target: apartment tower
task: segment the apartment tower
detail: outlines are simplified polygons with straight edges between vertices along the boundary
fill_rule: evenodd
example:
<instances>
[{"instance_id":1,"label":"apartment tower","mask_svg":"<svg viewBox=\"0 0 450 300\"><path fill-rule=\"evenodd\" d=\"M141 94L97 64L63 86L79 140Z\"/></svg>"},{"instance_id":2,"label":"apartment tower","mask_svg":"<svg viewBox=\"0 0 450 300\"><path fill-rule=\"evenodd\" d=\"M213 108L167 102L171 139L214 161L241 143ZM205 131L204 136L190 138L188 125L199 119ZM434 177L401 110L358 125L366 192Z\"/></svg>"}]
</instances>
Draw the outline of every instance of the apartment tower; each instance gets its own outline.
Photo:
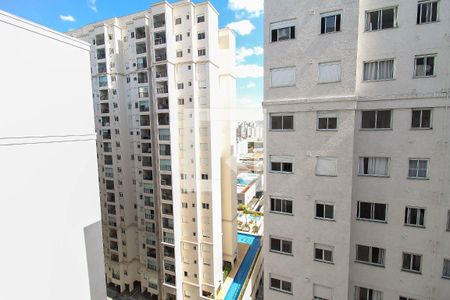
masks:
<instances>
[{"instance_id":1,"label":"apartment tower","mask_svg":"<svg viewBox=\"0 0 450 300\"><path fill-rule=\"evenodd\" d=\"M231 146L236 134L230 127L230 109L235 96L235 79L233 75L235 43L235 36L229 29L218 29L218 13L209 2L195 4L190 1L171 3L161 2L142 12L89 25L70 34L90 43L93 98L96 120L99 179L101 198L106 278L109 289L120 293L139 292L149 299L192 299L215 298L220 290L223 278L222 267L224 262L234 263L236 255L236 197L234 192L235 174Z\"/></svg>"},{"instance_id":2,"label":"apartment tower","mask_svg":"<svg viewBox=\"0 0 450 300\"><path fill-rule=\"evenodd\" d=\"M272 299L397 300L450 299L450 202L449 185L450 167L449 154L450 132L449 124L450 60L450 3L446 1L389 0L285 1L265 0L265 97L264 101L266 133L266 192L264 281L265 297Z\"/></svg>"}]
</instances>

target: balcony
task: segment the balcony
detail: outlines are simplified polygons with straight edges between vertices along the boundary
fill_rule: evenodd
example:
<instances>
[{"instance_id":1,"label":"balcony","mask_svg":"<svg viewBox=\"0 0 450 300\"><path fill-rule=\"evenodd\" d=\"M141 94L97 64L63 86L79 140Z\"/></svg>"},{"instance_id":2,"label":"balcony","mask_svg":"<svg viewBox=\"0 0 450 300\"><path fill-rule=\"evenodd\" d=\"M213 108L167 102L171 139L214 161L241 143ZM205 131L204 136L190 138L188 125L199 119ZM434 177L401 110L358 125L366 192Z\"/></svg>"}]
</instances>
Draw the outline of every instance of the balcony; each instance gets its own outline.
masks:
<instances>
[{"instance_id":1,"label":"balcony","mask_svg":"<svg viewBox=\"0 0 450 300\"><path fill-rule=\"evenodd\" d=\"M103 129L102 131L102 135L103 139L111 139L111 130L109 129L105 130L107 129Z\"/></svg>"},{"instance_id":2,"label":"balcony","mask_svg":"<svg viewBox=\"0 0 450 300\"><path fill-rule=\"evenodd\" d=\"M148 248L147 251L147 257L152 258L156 258L156 249L152 248Z\"/></svg>"},{"instance_id":3,"label":"balcony","mask_svg":"<svg viewBox=\"0 0 450 300\"><path fill-rule=\"evenodd\" d=\"M142 153L150 154L152 153L151 148L151 144L149 143L142 143L141 145Z\"/></svg>"},{"instance_id":4,"label":"balcony","mask_svg":"<svg viewBox=\"0 0 450 300\"><path fill-rule=\"evenodd\" d=\"M139 101L139 111L142 112L149 112L149 106L150 106L148 101Z\"/></svg>"},{"instance_id":5,"label":"balcony","mask_svg":"<svg viewBox=\"0 0 450 300\"><path fill-rule=\"evenodd\" d=\"M154 200L152 196L144 196L144 204L145 206L154 207L155 203L154 204Z\"/></svg>"},{"instance_id":6,"label":"balcony","mask_svg":"<svg viewBox=\"0 0 450 300\"><path fill-rule=\"evenodd\" d=\"M109 229L109 238L117 239L118 235L117 234L117 230L113 229Z\"/></svg>"},{"instance_id":7,"label":"balcony","mask_svg":"<svg viewBox=\"0 0 450 300\"><path fill-rule=\"evenodd\" d=\"M149 115L141 115L140 118L140 126L150 126L150 119Z\"/></svg>"},{"instance_id":8,"label":"balcony","mask_svg":"<svg viewBox=\"0 0 450 300\"><path fill-rule=\"evenodd\" d=\"M104 116L101 118L101 122L102 126L110 126L110 117L108 116Z\"/></svg>"},{"instance_id":9,"label":"balcony","mask_svg":"<svg viewBox=\"0 0 450 300\"><path fill-rule=\"evenodd\" d=\"M152 167L152 158L148 156L143 156L142 159L142 166L145 167Z\"/></svg>"},{"instance_id":10,"label":"balcony","mask_svg":"<svg viewBox=\"0 0 450 300\"><path fill-rule=\"evenodd\" d=\"M149 96L149 91L148 87L139 87L138 90L138 97L141 98L148 98Z\"/></svg>"},{"instance_id":11,"label":"balcony","mask_svg":"<svg viewBox=\"0 0 450 300\"><path fill-rule=\"evenodd\" d=\"M167 65L157 65L155 69L155 74L156 78L163 78L167 77Z\"/></svg>"},{"instance_id":12,"label":"balcony","mask_svg":"<svg viewBox=\"0 0 450 300\"><path fill-rule=\"evenodd\" d=\"M108 214L116 215L116 209L114 205L108 205L108 210L107 208Z\"/></svg>"},{"instance_id":13,"label":"balcony","mask_svg":"<svg viewBox=\"0 0 450 300\"><path fill-rule=\"evenodd\" d=\"M108 193L107 192L106 197L107 202L115 202L115 194L113 193Z\"/></svg>"},{"instance_id":14,"label":"balcony","mask_svg":"<svg viewBox=\"0 0 450 300\"><path fill-rule=\"evenodd\" d=\"M115 227L117 226L116 219L114 216L108 216L108 225L111 226Z\"/></svg>"},{"instance_id":15,"label":"balcony","mask_svg":"<svg viewBox=\"0 0 450 300\"><path fill-rule=\"evenodd\" d=\"M167 189L161 189L161 199L164 200L168 201L172 201L172 191Z\"/></svg>"},{"instance_id":16,"label":"balcony","mask_svg":"<svg viewBox=\"0 0 450 300\"><path fill-rule=\"evenodd\" d=\"M111 261L118 262L119 262L119 256L116 254L111 254ZM121 278L119 277L115 279Z\"/></svg>"},{"instance_id":17,"label":"balcony","mask_svg":"<svg viewBox=\"0 0 450 300\"><path fill-rule=\"evenodd\" d=\"M118 251L118 243L115 241L110 241L110 249L116 251Z\"/></svg>"},{"instance_id":18,"label":"balcony","mask_svg":"<svg viewBox=\"0 0 450 300\"><path fill-rule=\"evenodd\" d=\"M171 160L169 159L161 159L160 162L160 171L171 171Z\"/></svg>"},{"instance_id":19,"label":"balcony","mask_svg":"<svg viewBox=\"0 0 450 300\"><path fill-rule=\"evenodd\" d=\"M163 156L170 156L171 154L171 150L170 145L162 144L160 144L160 155Z\"/></svg>"},{"instance_id":20,"label":"balcony","mask_svg":"<svg viewBox=\"0 0 450 300\"><path fill-rule=\"evenodd\" d=\"M136 43L136 53L137 55L146 53L147 52L146 43L144 42L138 42L140 43Z\"/></svg>"},{"instance_id":21,"label":"balcony","mask_svg":"<svg viewBox=\"0 0 450 300\"><path fill-rule=\"evenodd\" d=\"M176 276L168 274L165 274L165 283L170 285L175 286L176 284Z\"/></svg>"},{"instance_id":22,"label":"balcony","mask_svg":"<svg viewBox=\"0 0 450 300\"><path fill-rule=\"evenodd\" d=\"M162 110L163 109L169 109L169 99L166 97L162 98L158 98L157 100L158 104L158 109Z\"/></svg>"},{"instance_id":23,"label":"balcony","mask_svg":"<svg viewBox=\"0 0 450 300\"><path fill-rule=\"evenodd\" d=\"M171 258L175 258L175 251L173 247L168 246L164 246L164 256Z\"/></svg>"},{"instance_id":24,"label":"balcony","mask_svg":"<svg viewBox=\"0 0 450 300\"><path fill-rule=\"evenodd\" d=\"M146 232L151 233L156 233L156 227L154 223L148 223L147 225L146 223L145 230Z\"/></svg>"},{"instance_id":25,"label":"balcony","mask_svg":"<svg viewBox=\"0 0 450 300\"><path fill-rule=\"evenodd\" d=\"M150 170L143 170L143 179L145 180L149 180L149 181L153 180L152 171Z\"/></svg>"},{"instance_id":26,"label":"balcony","mask_svg":"<svg viewBox=\"0 0 450 300\"><path fill-rule=\"evenodd\" d=\"M144 183L143 185L143 189L144 193L153 194L153 184L151 183Z\"/></svg>"},{"instance_id":27,"label":"balcony","mask_svg":"<svg viewBox=\"0 0 450 300\"><path fill-rule=\"evenodd\" d=\"M157 271L157 264L156 262L152 260L153 261L148 261L147 265L148 269L155 271ZM153 288L153 289L157 290L158 288L157 284L155 284L151 282L149 282L149 287Z\"/></svg>"},{"instance_id":28,"label":"balcony","mask_svg":"<svg viewBox=\"0 0 450 300\"><path fill-rule=\"evenodd\" d=\"M102 101L107 100L109 99L109 95L108 90L101 90L99 91L100 95L100 100Z\"/></svg>"},{"instance_id":29,"label":"balcony","mask_svg":"<svg viewBox=\"0 0 450 300\"><path fill-rule=\"evenodd\" d=\"M171 175L167 174L161 174L161 185L166 186L171 186L172 184Z\"/></svg>"},{"instance_id":30,"label":"balcony","mask_svg":"<svg viewBox=\"0 0 450 300\"><path fill-rule=\"evenodd\" d=\"M138 72L138 84L143 84L148 83L148 73L146 72Z\"/></svg>"},{"instance_id":31,"label":"balcony","mask_svg":"<svg viewBox=\"0 0 450 300\"><path fill-rule=\"evenodd\" d=\"M162 113L158 114L158 123L160 126L169 125L170 125L169 114L167 113Z\"/></svg>"},{"instance_id":32,"label":"balcony","mask_svg":"<svg viewBox=\"0 0 450 300\"><path fill-rule=\"evenodd\" d=\"M154 210L150 210L146 209L144 214L144 218L148 220L154 220L155 218Z\"/></svg>"},{"instance_id":33,"label":"balcony","mask_svg":"<svg viewBox=\"0 0 450 300\"><path fill-rule=\"evenodd\" d=\"M170 130L168 129L159 129L159 140L164 141L170 141Z\"/></svg>"},{"instance_id":34,"label":"balcony","mask_svg":"<svg viewBox=\"0 0 450 300\"><path fill-rule=\"evenodd\" d=\"M107 165L111 165L113 164L113 160L111 155L104 155L104 164Z\"/></svg>"},{"instance_id":35,"label":"balcony","mask_svg":"<svg viewBox=\"0 0 450 300\"><path fill-rule=\"evenodd\" d=\"M103 151L109 153L113 152L112 151L112 147L110 142L104 142L103 145Z\"/></svg>"},{"instance_id":36,"label":"balcony","mask_svg":"<svg viewBox=\"0 0 450 300\"><path fill-rule=\"evenodd\" d=\"M173 262L169 261L164 261L164 269L167 271L176 273L175 272L175 264Z\"/></svg>"},{"instance_id":37,"label":"balcony","mask_svg":"<svg viewBox=\"0 0 450 300\"><path fill-rule=\"evenodd\" d=\"M150 140L151 138L151 133L149 129L141 129L141 139L146 140Z\"/></svg>"},{"instance_id":38,"label":"balcony","mask_svg":"<svg viewBox=\"0 0 450 300\"><path fill-rule=\"evenodd\" d=\"M168 215L172 216L173 214L173 208L171 204L163 203L162 204L162 214L167 215Z\"/></svg>"},{"instance_id":39,"label":"balcony","mask_svg":"<svg viewBox=\"0 0 450 300\"><path fill-rule=\"evenodd\" d=\"M166 81L162 82L157 82L157 94L167 94L168 92L168 82Z\"/></svg>"},{"instance_id":40,"label":"balcony","mask_svg":"<svg viewBox=\"0 0 450 300\"><path fill-rule=\"evenodd\" d=\"M98 34L97 36L96 34L95 40L95 44L98 46L104 45L105 43L105 35L103 34Z\"/></svg>"},{"instance_id":41,"label":"balcony","mask_svg":"<svg viewBox=\"0 0 450 300\"><path fill-rule=\"evenodd\" d=\"M174 234L169 232L163 232L163 241L170 244L174 244Z\"/></svg>"},{"instance_id":42,"label":"balcony","mask_svg":"<svg viewBox=\"0 0 450 300\"><path fill-rule=\"evenodd\" d=\"M153 27L155 28L159 28L165 26L165 15L163 14L158 14L153 17Z\"/></svg>"},{"instance_id":43,"label":"balcony","mask_svg":"<svg viewBox=\"0 0 450 300\"><path fill-rule=\"evenodd\" d=\"M98 73L107 73L107 68L106 63L102 62L104 63L98 63L97 68Z\"/></svg>"},{"instance_id":44,"label":"balcony","mask_svg":"<svg viewBox=\"0 0 450 300\"><path fill-rule=\"evenodd\" d=\"M108 85L108 76L104 75L98 77L98 86L101 87L107 87Z\"/></svg>"},{"instance_id":45,"label":"balcony","mask_svg":"<svg viewBox=\"0 0 450 300\"><path fill-rule=\"evenodd\" d=\"M102 114L106 114L110 112L109 107L109 103L101 103L100 106L100 110Z\"/></svg>"},{"instance_id":46,"label":"balcony","mask_svg":"<svg viewBox=\"0 0 450 300\"><path fill-rule=\"evenodd\" d=\"M145 57L140 57L138 58L137 59L137 69L146 69L147 67L147 58Z\"/></svg>"},{"instance_id":47,"label":"balcony","mask_svg":"<svg viewBox=\"0 0 450 300\"><path fill-rule=\"evenodd\" d=\"M166 43L166 32L164 31L160 31L162 32L156 32L154 35L154 45L161 45Z\"/></svg>"},{"instance_id":48,"label":"balcony","mask_svg":"<svg viewBox=\"0 0 450 300\"><path fill-rule=\"evenodd\" d=\"M114 190L114 181L110 180L106 180L106 189L113 190Z\"/></svg>"},{"instance_id":49,"label":"balcony","mask_svg":"<svg viewBox=\"0 0 450 300\"><path fill-rule=\"evenodd\" d=\"M102 49L97 49L97 58L98 60L105 59L106 55L106 53L105 48L100 48Z\"/></svg>"},{"instance_id":50,"label":"balcony","mask_svg":"<svg viewBox=\"0 0 450 300\"><path fill-rule=\"evenodd\" d=\"M146 32L145 27L139 27L135 29L135 33L136 39L141 39L146 37Z\"/></svg>"},{"instance_id":51,"label":"balcony","mask_svg":"<svg viewBox=\"0 0 450 300\"><path fill-rule=\"evenodd\" d=\"M155 49L154 54L155 52L155 60L156 62L163 61L167 60L167 57L166 48L163 48L159 49Z\"/></svg>"}]
</instances>

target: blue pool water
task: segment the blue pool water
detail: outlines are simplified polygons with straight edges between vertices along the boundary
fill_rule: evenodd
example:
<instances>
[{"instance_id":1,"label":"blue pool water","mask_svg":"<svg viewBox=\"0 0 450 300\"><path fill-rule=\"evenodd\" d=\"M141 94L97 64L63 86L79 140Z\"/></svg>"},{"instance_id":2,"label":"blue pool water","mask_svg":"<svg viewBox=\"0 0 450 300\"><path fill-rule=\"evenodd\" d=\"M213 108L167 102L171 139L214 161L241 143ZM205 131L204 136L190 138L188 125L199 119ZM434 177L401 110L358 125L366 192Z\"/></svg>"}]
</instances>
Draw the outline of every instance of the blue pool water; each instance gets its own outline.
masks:
<instances>
[{"instance_id":1,"label":"blue pool water","mask_svg":"<svg viewBox=\"0 0 450 300\"><path fill-rule=\"evenodd\" d=\"M253 261L257 253L260 246L260 236L254 236L242 233L237 233L238 243L242 243L250 245L250 247L245 256L236 275L235 276L232 283L229 288L224 300L237 300L240 293Z\"/></svg>"}]
</instances>

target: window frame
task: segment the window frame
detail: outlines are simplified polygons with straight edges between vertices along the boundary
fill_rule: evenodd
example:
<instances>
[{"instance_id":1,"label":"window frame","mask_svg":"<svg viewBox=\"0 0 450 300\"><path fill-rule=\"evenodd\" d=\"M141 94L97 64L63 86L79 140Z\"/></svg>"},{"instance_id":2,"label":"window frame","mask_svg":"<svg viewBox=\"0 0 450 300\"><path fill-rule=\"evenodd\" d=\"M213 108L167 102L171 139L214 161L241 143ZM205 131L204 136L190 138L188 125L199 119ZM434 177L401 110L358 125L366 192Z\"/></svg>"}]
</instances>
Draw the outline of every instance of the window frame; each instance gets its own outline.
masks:
<instances>
[{"instance_id":1,"label":"window frame","mask_svg":"<svg viewBox=\"0 0 450 300\"><path fill-rule=\"evenodd\" d=\"M293 243L292 239L290 239L274 236L269 236L269 251L273 253L281 254L291 256L293 256ZM280 250L273 249L272 246L272 240L276 240L279 241ZM290 243L290 248L291 252L285 251L283 251L284 247L283 248L283 243Z\"/></svg>"},{"instance_id":2,"label":"window frame","mask_svg":"<svg viewBox=\"0 0 450 300\"><path fill-rule=\"evenodd\" d=\"M429 130L433 129L433 124L432 126L433 120L433 109L431 108L415 108L411 109L411 130ZM430 111L430 114L429 127L424 127L422 126L423 120L423 111ZM413 115L415 111L420 111L420 127L413 127Z\"/></svg>"},{"instance_id":3,"label":"window frame","mask_svg":"<svg viewBox=\"0 0 450 300\"><path fill-rule=\"evenodd\" d=\"M426 209L425 207L411 206L407 205L406 207L405 205L404 218L404 226L420 228L426 228ZM413 209L417 210L416 219L417 220L416 224L411 223L410 219L411 213L411 209ZM420 214L423 209L423 224L420 224Z\"/></svg>"},{"instance_id":4,"label":"window frame","mask_svg":"<svg viewBox=\"0 0 450 300\"><path fill-rule=\"evenodd\" d=\"M200 14L196 16L196 22L197 24L206 22L206 18L205 14ZM202 20L200 22L199 19L200 19ZM204 18L202 19L200 18Z\"/></svg>"},{"instance_id":5,"label":"window frame","mask_svg":"<svg viewBox=\"0 0 450 300\"><path fill-rule=\"evenodd\" d=\"M368 110L361 110L361 117L360 126L360 130L364 131L383 130L393 130L393 117L394 113L392 112L395 110L391 109L370 109ZM377 127L378 116L379 112L383 112L381 111L390 111L390 116L389 127ZM375 112L375 127L363 127L363 118L364 112Z\"/></svg>"},{"instance_id":6,"label":"window frame","mask_svg":"<svg viewBox=\"0 0 450 300\"><path fill-rule=\"evenodd\" d=\"M416 25L432 24L433 23L440 22L440 1L438 0L425 0L421 1L418 1L417 7L416 18ZM434 21L428 21L422 22L422 13L421 15L422 9L422 5L427 4L429 3L436 3L437 6L436 11L436 20Z\"/></svg>"},{"instance_id":7,"label":"window frame","mask_svg":"<svg viewBox=\"0 0 450 300\"><path fill-rule=\"evenodd\" d=\"M321 244L315 243L314 246L314 261L331 264L334 264L334 247L330 245ZM325 257L325 253L326 251L331 252L331 260L326 260ZM322 255L321 254L322 258L316 258L317 250L320 250Z\"/></svg>"},{"instance_id":8,"label":"window frame","mask_svg":"<svg viewBox=\"0 0 450 300\"><path fill-rule=\"evenodd\" d=\"M428 158L408 158L408 170L407 179L420 180L428 180L430 179L429 175L430 163L430 159ZM421 161L426 161L426 176L424 177L418 176L419 174L420 168L419 170L419 165ZM410 176L410 162L412 161L416 161L416 175L414 176Z\"/></svg>"},{"instance_id":9,"label":"window frame","mask_svg":"<svg viewBox=\"0 0 450 300\"><path fill-rule=\"evenodd\" d=\"M338 175L338 158L334 156L316 156L315 175L315 176L328 177L337 177ZM335 172L334 174L319 174L318 171L319 160L321 160L321 159L325 161L334 162Z\"/></svg>"},{"instance_id":10,"label":"window frame","mask_svg":"<svg viewBox=\"0 0 450 300\"><path fill-rule=\"evenodd\" d=\"M290 279L284 278L283 280L283 277L275 275L271 273L269 273L269 289L280 292L288 294L293 295L293 285L292 281L287 281ZM272 279L278 280L279 282L279 288L273 286L272 283ZM283 289L283 284L284 282L289 283L290 287L290 290L287 290Z\"/></svg>"},{"instance_id":11,"label":"window frame","mask_svg":"<svg viewBox=\"0 0 450 300\"><path fill-rule=\"evenodd\" d=\"M358 288L359 289L363 289L367 290L367 296L371 295L370 294L370 291L372 291L372 294L376 292L381 294L381 299L383 299L383 291L377 290L371 288L360 286L356 286L355 284L354 288L355 286L354 290L355 300L360 300L359 295L357 295ZM369 300L373 300L371 299L366 299Z\"/></svg>"},{"instance_id":12,"label":"window frame","mask_svg":"<svg viewBox=\"0 0 450 300\"><path fill-rule=\"evenodd\" d=\"M342 61L338 60L337 61L333 61L319 62L318 65L318 69L317 73L318 77L318 84L323 84L338 83L342 81L342 70L341 65L342 67ZM329 81L321 81L320 78L320 68L321 66L325 66L328 65L338 65L339 67L339 77L337 80Z\"/></svg>"},{"instance_id":13,"label":"window frame","mask_svg":"<svg viewBox=\"0 0 450 300\"><path fill-rule=\"evenodd\" d=\"M291 113L277 113L273 114L270 114L269 119L269 125L270 131L278 132L291 131L295 131L295 120L294 113L290 114ZM281 117L281 129L273 129L273 125L272 118L274 117ZM284 120L285 117L292 117L292 128L284 128L285 123Z\"/></svg>"},{"instance_id":14,"label":"window frame","mask_svg":"<svg viewBox=\"0 0 450 300\"><path fill-rule=\"evenodd\" d=\"M275 22L270 23L269 26L269 39L270 43L274 43L286 41L295 40L296 38L296 24L297 20L295 19L286 19L288 20L283 20ZM280 35L280 30L284 30L282 29L288 29L289 31L289 38L279 39ZM282 23L285 22L287 26L282 27L278 27L281 25L276 25ZM273 34L275 30L276 32L276 40L274 40L274 36ZM272 28L275 27L277 28Z\"/></svg>"},{"instance_id":15,"label":"window frame","mask_svg":"<svg viewBox=\"0 0 450 300\"><path fill-rule=\"evenodd\" d=\"M415 79L430 78L437 77L436 73L437 61L437 53L433 53L429 54L415 55L414 60L414 69L413 78ZM429 58L433 58L433 74L431 75L426 75L426 69L425 71L425 75L419 76L421 75L417 75L417 59L421 59L419 58L423 58L425 59L424 63L425 67L427 65L426 63L428 59Z\"/></svg>"},{"instance_id":16,"label":"window frame","mask_svg":"<svg viewBox=\"0 0 450 300\"><path fill-rule=\"evenodd\" d=\"M297 68L294 66L288 66L286 67L282 67L270 68L269 71L269 83L270 88L281 88L296 87L297 85ZM293 71L294 78L293 79L293 83L284 84L282 85L275 85L274 86L272 77L273 71L281 71L279 70L292 71Z\"/></svg>"},{"instance_id":17,"label":"window frame","mask_svg":"<svg viewBox=\"0 0 450 300\"><path fill-rule=\"evenodd\" d=\"M270 156L269 165L269 171L270 173L283 174L294 174L294 158L290 156L291 157L285 156ZM283 166L285 164L291 164L291 171L289 172L282 170L284 169ZM279 163L280 165L280 169L279 171L275 170L272 169L273 166L271 165L274 163ZM274 161L272 161L272 160L273 157L278 158L282 158Z\"/></svg>"},{"instance_id":18,"label":"window frame","mask_svg":"<svg viewBox=\"0 0 450 300\"><path fill-rule=\"evenodd\" d=\"M389 29L394 29L399 27L398 22L398 12L399 6L397 5L393 5L395 6L388 6L376 9L369 10L365 11L365 28L364 32L376 32ZM382 28L383 12L385 10L391 10L389 9L394 9L394 22L393 27L386 28ZM371 13L379 11L378 20L379 28L375 29L369 29L369 25L368 16Z\"/></svg>"},{"instance_id":19,"label":"window frame","mask_svg":"<svg viewBox=\"0 0 450 300\"><path fill-rule=\"evenodd\" d=\"M450 266L450 258L444 258L443 264L443 268L442 277L444 279L450 279L450 271L449 274L445 274L444 272L445 270L445 266L447 262Z\"/></svg>"},{"instance_id":20,"label":"window frame","mask_svg":"<svg viewBox=\"0 0 450 300\"><path fill-rule=\"evenodd\" d=\"M391 58L380 59L365 61L363 61L363 65L362 72L363 70L362 82L365 83L376 82L391 81L396 80L396 67L397 69L396 59L391 57ZM379 79L380 71L380 62L385 62L387 61L393 61L393 63L392 78L389 78ZM377 79L364 79L365 70L366 64L370 64L371 63L377 63Z\"/></svg>"},{"instance_id":21,"label":"window frame","mask_svg":"<svg viewBox=\"0 0 450 300\"><path fill-rule=\"evenodd\" d=\"M355 262L357 263L366 264L379 267L385 267L386 263L386 250L387 249L378 247L365 245L361 244L356 244L355 258ZM369 248L368 255L369 260L367 261L362 260L358 259L359 247L357 246L365 247ZM372 261L373 255L373 250L374 248L378 249L379 253L379 256L382 252L382 263L377 263Z\"/></svg>"},{"instance_id":22,"label":"window frame","mask_svg":"<svg viewBox=\"0 0 450 300\"><path fill-rule=\"evenodd\" d=\"M331 221L335 221L336 214L335 209L335 204L330 202L319 201L315 201L314 208L315 210L314 214L314 218L318 220ZM331 206L333 210L333 214L331 218L326 217L326 208L327 206ZM323 217L321 217L317 215L318 211L318 205L322 205L323 207Z\"/></svg>"},{"instance_id":23,"label":"window frame","mask_svg":"<svg viewBox=\"0 0 450 300\"><path fill-rule=\"evenodd\" d=\"M358 176L369 177L377 177L386 178L390 177L390 170L391 158L389 157L370 156L361 156L359 157L358 168ZM387 159L387 173L386 175L372 174L365 174L360 172L361 166L360 167L361 162L362 161L360 160L366 158L371 159L378 158L383 158Z\"/></svg>"},{"instance_id":24,"label":"window frame","mask_svg":"<svg viewBox=\"0 0 450 300\"><path fill-rule=\"evenodd\" d=\"M383 223L387 224L388 222L388 206L390 206L386 203L369 202L361 201L357 201L357 211L356 220L363 221L374 222L379 223ZM361 205L361 203L366 203L370 204L371 208L371 218L369 219L361 217L360 209ZM375 215L376 205L384 205L385 209L385 219L383 220L375 219Z\"/></svg>"},{"instance_id":25,"label":"window frame","mask_svg":"<svg viewBox=\"0 0 450 300\"><path fill-rule=\"evenodd\" d=\"M322 13L320 15L321 26L321 30L320 34L322 35L326 34L337 33L342 31L342 10L338 10L334 11ZM332 31L327 32L326 30L327 26L326 27L327 18L331 18L329 17L334 17L334 30ZM339 30L337 30L337 16L339 16ZM324 29L322 26L322 24L325 24ZM323 23L323 19L325 19L325 23ZM323 29L323 30L323 33L322 30Z\"/></svg>"},{"instance_id":26,"label":"window frame","mask_svg":"<svg viewBox=\"0 0 450 300\"><path fill-rule=\"evenodd\" d=\"M423 255L415 253L409 252L402 252L402 262L401 271L419 274L422 274L422 261ZM415 255L416 256L420 258L420 267L419 271L412 269L413 267L413 263ZM403 264L404 266L405 255L410 255L409 264L410 262L410 268L408 269L404 268Z\"/></svg>"},{"instance_id":27,"label":"window frame","mask_svg":"<svg viewBox=\"0 0 450 300\"><path fill-rule=\"evenodd\" d=\"M269 197L270 203L269 202L270 207L270 209L269 207L271 213L287 215L293 216L293 208L294 204L292 199L284 198L275 196L271 196ZM277 206L276 201L280 201L279 206L280 206L280 210L276 210L272 209L277 207ZM291 212L288 212L286 208L288 207L287 202L291 202L290 203ZM273 204L272 202L273 200Z\"/></svg>"},{"instance_id":28,"label":"window frame","mask_svg":"<svg viewBox=\"0 0 450 300\"><path fill-rule=\"evenodd\" d=\"M448 210L447 213L447 222L446 231L449 232L450 232L450 210Z\"/></svg>"}]
</instances>

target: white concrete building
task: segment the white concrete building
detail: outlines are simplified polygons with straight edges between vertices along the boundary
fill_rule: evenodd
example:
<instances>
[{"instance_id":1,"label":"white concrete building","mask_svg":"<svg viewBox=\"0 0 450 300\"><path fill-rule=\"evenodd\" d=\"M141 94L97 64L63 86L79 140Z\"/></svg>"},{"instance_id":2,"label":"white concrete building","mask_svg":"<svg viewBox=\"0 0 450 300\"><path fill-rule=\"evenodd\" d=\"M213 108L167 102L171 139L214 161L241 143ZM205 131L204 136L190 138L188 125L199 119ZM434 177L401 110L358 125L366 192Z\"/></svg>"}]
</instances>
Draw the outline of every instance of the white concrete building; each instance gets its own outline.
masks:
<instances>
[{"instance_id":1,"label":"white concrete building","mask_svg":"<svg viewBox=\"0 0 450 300\"><path fill-rule=\"evenodd\" d=\"M450 59L450 2L429 0L326 1L265 0L265 78L266 172L265 257L264 261L265 295L268 299L320 299L394 300L450 299L450 166L449 155L450 129L449 125Z\"/></svg>"},{"instance_id":2,"label":"white concrete building","mask_svg":"<svg viewBox=\"0 0 450 300\"><path fill-rule=\"evenodd\" d=\"M99 195L97 179L95 132L91 99L92 93L89 68L89 44L2 11L0 11L0 33L3 38L0 53L0 179L1 195L0 224L2 268L0 279L2 289L0 299L74 300L87 299L106 300L106 286L104 280L104 265L102 252Z\"/></svg>"},{"instance_id":3,"label":"white concrete building","mask_svg":"<svg viewBox=\"0 0 450 300\"><path fill-rule=\"evenodd\" d=\"M224 262L234 263L236 256L236 220L235 165L232 155L235 132L230 126L230 112L235 96L234 58L235 36L229 29L218 29L218 13L209 2L195 4L190 1L172 3L162 2L152 5L150 9L127 16L103 21L71 32L75 36L91 43L91 67L97 134L98 163L100 176L104 247L106 262L106 277L109 288L119 293L140 292L150 299L191 299L216 298L223 283L222 267Z\"/></svg>"}]
</instances>

